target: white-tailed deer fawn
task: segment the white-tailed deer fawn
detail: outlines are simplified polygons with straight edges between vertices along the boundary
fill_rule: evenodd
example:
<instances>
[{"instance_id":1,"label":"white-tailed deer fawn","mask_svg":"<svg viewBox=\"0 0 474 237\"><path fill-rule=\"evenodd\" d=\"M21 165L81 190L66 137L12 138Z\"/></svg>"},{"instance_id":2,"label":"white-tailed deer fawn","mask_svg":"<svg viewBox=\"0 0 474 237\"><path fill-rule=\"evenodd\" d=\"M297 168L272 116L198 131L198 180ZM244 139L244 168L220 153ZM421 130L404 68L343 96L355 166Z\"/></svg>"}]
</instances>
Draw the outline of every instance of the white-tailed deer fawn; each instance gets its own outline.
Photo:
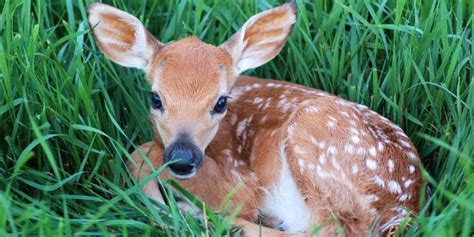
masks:
<instances>
[{"instance_id":1,"label":"white-tailed deer fawn","mask_svg":"<svg viewBox=\"0 0 474 237\"><path fill-rule=\"evenodd\" d=\"M194 37L183 39L167 45L156 40L133 15L103 4L91 4L88 9L90 25L100 50L111 60L123 66L143 69L151 85L151 115L156 141L145 144L140 147L154 166L150 168L138 152L133 153L134 161L130 166L135 177L142 180L153 169L169 161L174 161L160 176L174 179L213 208L218 209L225 195L240 183L245 183L231 200L234 205L244 204L236 222L243 225L244 234L251 235L258 233L257 219L266 220L267 228L262 229L264 235L310 234L314 224L321 225L320 234L324 236L336 235L340 226L347 236L363 236L370 233L385 234L396 229L402 219L417 211L421 184L421 173L416 165L419 159L415 148L403 131L385 118L363 106L345 100L325 92L285 82L238 75L243 71L260 66L275 57L283 47L296 21L295 6L289 3L251 17L236 34L219 47L207 44ZM155 180L145 184L143 191L150 197L158 201L163 201Z\"/></svg>"}]
</instances>

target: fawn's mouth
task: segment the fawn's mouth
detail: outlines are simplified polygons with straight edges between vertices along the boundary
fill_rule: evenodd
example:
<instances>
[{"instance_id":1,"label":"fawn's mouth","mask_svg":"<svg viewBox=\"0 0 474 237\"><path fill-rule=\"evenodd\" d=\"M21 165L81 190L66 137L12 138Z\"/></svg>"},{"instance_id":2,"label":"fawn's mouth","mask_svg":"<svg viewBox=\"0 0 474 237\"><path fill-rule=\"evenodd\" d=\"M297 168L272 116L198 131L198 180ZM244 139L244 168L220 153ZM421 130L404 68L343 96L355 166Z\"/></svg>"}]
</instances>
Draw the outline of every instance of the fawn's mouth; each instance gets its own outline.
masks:
<instances>
[{"instance_id":1,"label":"fawn's mouth","mask_svg":"<svg viewBox=\"0 0 474 237\"><path fill-rule=\"evenodd\" d=\"M169 168L168 169L170 174L174 177L181 180L186 180L191 178L195 176L196 174L196 168L194 168L188 173L183 173L179 174L174 172L173 169Z\"/></svg>"}]
</instances>

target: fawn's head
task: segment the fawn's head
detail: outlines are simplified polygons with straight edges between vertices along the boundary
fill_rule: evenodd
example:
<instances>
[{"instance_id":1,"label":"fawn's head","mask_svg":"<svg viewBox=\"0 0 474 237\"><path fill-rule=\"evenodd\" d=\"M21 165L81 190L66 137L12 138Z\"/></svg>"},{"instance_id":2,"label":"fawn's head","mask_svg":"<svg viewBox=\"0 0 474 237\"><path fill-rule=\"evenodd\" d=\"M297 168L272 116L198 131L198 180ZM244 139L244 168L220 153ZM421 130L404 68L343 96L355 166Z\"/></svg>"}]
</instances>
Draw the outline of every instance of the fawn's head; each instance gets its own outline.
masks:
<instances>
[{"instance_id":1,"label":"fawn's head","mask_svg":"<svg viewBox=\"0 0 474 237\"><path fill-rule=\"evenodd\" d=\"M104 4L94 3L88 7L89 22L98 45L102 52L111 60L123 66L143 69L151 85L152 116L156 137L165 146L164 162L176 161L169 166L172 175L178 178L185 179L194 176L203 159L203 152L216 134L221 120L226 113L228 93L240 73L248 69L257 67L274 58L283 47L296 20L294 4L287 4L258 14L249 19L240 30L226 42L218 47L204 43L194 37L187 38L165 45L154 38L137 18L125 12Z\"/></svg>"}]
</instances>

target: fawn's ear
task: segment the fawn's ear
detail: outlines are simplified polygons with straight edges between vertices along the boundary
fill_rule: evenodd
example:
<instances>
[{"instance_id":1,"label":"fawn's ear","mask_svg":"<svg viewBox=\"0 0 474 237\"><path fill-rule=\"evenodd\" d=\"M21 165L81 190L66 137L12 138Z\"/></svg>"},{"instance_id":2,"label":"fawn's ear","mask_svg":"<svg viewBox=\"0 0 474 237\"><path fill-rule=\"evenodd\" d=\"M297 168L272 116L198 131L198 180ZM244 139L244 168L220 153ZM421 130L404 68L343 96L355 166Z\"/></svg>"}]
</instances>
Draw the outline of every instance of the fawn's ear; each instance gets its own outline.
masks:
<instances>
[{"instance_id":1,"label":"fawn's ear","mask_svg":"<svg viewBox=\"0 0 474 237\"><path fill-rule=\"evenodd\" d=\"M153 56L163 45L150 34L139 20L130 14L105 4L97 3L93 3L88 6L88 20L91 27L97 43L101 51L109 58L116 63L126 67L132 67L142 69L146 69L150 63Z\"/></svg>"},{"instance_id":2,"label":"fawn's ear","mask_svg":"<svg viewBox=\"0 0 474 237\"><path fill-rule=\"evenodd\" d=\"M292 3L288 3L283 5L260 13L252 17L244 24L242 28L221 46L228 51L232 58L236 71L240 73L248 69L252 69L264 64L274 58L281 50L286 42L296 20L296 6Z\"/></svg>"}]
</instances>

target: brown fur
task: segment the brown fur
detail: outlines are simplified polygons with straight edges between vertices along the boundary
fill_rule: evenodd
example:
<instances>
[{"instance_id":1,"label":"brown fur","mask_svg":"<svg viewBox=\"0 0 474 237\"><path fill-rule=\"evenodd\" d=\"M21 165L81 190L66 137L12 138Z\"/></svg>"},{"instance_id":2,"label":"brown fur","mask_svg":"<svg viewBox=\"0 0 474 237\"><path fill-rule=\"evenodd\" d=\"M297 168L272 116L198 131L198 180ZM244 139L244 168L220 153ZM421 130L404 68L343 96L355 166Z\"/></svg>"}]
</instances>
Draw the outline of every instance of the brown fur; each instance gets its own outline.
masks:
<instances>
[{"instance_id":1,"label":"brown fur","mask_svg":"<svg viewBox=\"0 0 474 237\"><path fill-rule=\"evenodd\" d=\"M176 180L185 188L203 200L214 209L219 210L226 195L236 187L241 187L231 200L233 207L243 206L235 223L244 225L244 233L250 236L258 234L259 227L253 223L260 218L271 227L277 227L278 221L275 216L261 216L266 192L277 186L283 167L287 164L298 191L302 194L310 219L304 235L310 234L314 223L323 225L319 233L324 236L335 236L340 226L347 236L366 236L374 225L376 233L387 233L397 227L402 217L410 217L408 210L416 212L421 184L421 173L416 166L418 155L413 145L403 131L381 116L363 106L355 104L321 91L285 82L246 77L237 77L237 72L261 65L276 56L283 46L296 20L294 5L289 4L261 13L249 20L240 31L220 47L205 44L193 36L165 46L151 37L148 32L143 47L138 47L139 52L135 52L137 39L130 38L131 32L138 32L143 26L130 29L124 24L127 20L137 22L135 18L111 7L89 7L89 14L119 29L121 33L106 27L99 27L94 30L100 48L111 59L123 65L139 67L145 71L154 91L161 96L164 107L163 112L152 110L151 118L156 141L144 144L139 148L145 156L136 151L129 166L134 177L142 179L150 174L151 170L162 165L163 149L171 143L179 133L186 132L205 154L203 165L195 176L188 180ZM226 115L209 113L219 97L227 94L231 97ZM151 180L143 189L146 194L157 201L163 201L155 181ZM290 234L263 227L263 234L278 236ZM118 48L108 41L108 36L122 42ZM162 178L173 178L166 170L161 173ZM145 162L144 157L149 158L152 168ZM128 60L124 55L131 55L134 60ZM112 52L110 47L120 52Z\"/></svg>"},{"instance_id":2,"label":"brown fur","mask_svg":"<svg viewBox=\"0 0 474 237\"><path fill-rule=\"evenodd\" d=\"M229 105L229 112L221 123L221 128L206 151L205 165L197 176L190 181L178 181L204 200L212 207L218 209L223 197L230 188L238 186L238 180L233 180L228 171L233 169L235 162L244 161L238 170L246 185L233 200L234 204L244 203L245 207L239 216L249 221L254 221L262 195L258 187L271 187L277 178L280 167L278 144L290 124L299 124L295 128L293 138L289 140L287 147L288 161L300 190L304 195L313 215L313 223L333 222L322 229L322 235L335 235L337 222L344 224L347 236L366 236L372 225L385 222L398 213L390 209L398 206L416 212L421 181L421 174L417 168L411 175L408 166L416 163L405 156L407 150L398 145L399 139L405 139L394 133L396 128L379 120L379 116L369 113L364 109L360 110L351 103L325 93L284 82L244 77L239 79L233 90L238 90L257 83L264 88L270 83L283 86L279 88L267 89L254 89L244 93ZM325 140L328 145L333 144L340 151L344 150L344 145L348 143L347 134L350 124L340 113L346 111L360 112L360 130L367 130L371 127L377 129L382 128L392 143L385 146L377 161L380 168L374 172L366 167L365 160L371 154L348 156L347 154L336 157L341 169L336 170L328 156L325 165L328 173L332 173L333 177L322 178L313 173L301 172L297 160L302 158L309 162L318 163L318 156L328 150L314 147L309 138L312 134L316 140ZM252 103L257 98L278 98L272 95L282 95L291 90L290 98L298 98L295 103L302 104L284 114L278 107L278 101L274 101L266 110L259 110L257 105ZM403 202L398 200L399 194L389 192L387 188L387 180L395 180L402 185L404 179L413 179L413 184L403 190L411 194L411 198ZM254 117L246 128L247 136L237 136L238 123L250 116ZM378 138L368 134L359 146L368 147L377 144ZM325 127L329 115L341 121L333 132ZM370 178L377 174L385 181L385 188L378 187ZM319 116L309 116L305 109L314 106L319 109ZM397 162L392 173L387 172L387 161L390 158ZM295 153L292 149L295 144L305 148L306 156ZM377 194L380 198L372 203L368 203L366 195ZM217 172L221 174L209 179L203 178L202 173ZM353 175L351 168L356 163L359 167L358 175ZM233 155L231 160L221 151L230 150ZM258 182L252 180L249 172L255 172ZM307 92L320 93L325 96L313 96ZM271 115L269 120L262 124L263 117ZM148 155L149 158L160 159L162 156ZM240 144L244 145L241 153L237 152ZM348 105L339 105L336 101L342 101ZM156 168L160 165L161 161L155 161ZM237 123L231 122L235 115ZM337 221L332 220L332 216L337 216ZM413 147L407 149L416 152ZM369 209L375 209L375 215Z\"/></svg>"}]
</instances>

